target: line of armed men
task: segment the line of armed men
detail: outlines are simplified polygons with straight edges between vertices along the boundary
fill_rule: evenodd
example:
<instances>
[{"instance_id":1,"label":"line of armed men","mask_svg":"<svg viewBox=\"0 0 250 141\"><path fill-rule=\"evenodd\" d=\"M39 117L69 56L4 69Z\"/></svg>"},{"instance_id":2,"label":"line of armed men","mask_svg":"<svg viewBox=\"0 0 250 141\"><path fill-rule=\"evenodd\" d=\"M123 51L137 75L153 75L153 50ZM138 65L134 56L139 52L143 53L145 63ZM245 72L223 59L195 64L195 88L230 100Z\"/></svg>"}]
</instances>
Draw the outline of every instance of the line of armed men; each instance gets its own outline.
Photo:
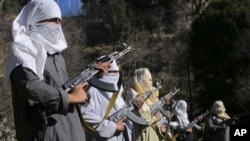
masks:
<instances>
[{"instance_id":1,"label":"line of armed men","mask_svg":"<svg viewBox=\"0 0 250 141\"><path fill-rule=\"evenodd\" d=\"M53 0L30 0L22 9L12 23L12 29L13 41L10 47L6 63L6 70L5 85L10 81L11 87L12 99L16 139L19 141L134 141L191 141L197 140L218 141L229 141L229 125L237 122L237 118L232 118L226 114L224 105L222 101L215 101L212 105L211 109L202 113L193 120L189 122L187 111L187 101L180 99L175 99L175 95L179 93L181 89L175 89L161 98L159 93L162 87L160 83L154 82L150 70L146 67L136 68L132 77L128 81L127 85L123 82L121 70L118 64L120 59L119 58L135 49L124 43L124 48L121 52L116 51L108 55L103 55L99 57L78 75L69 79L64 58L61 53L68 47L61 25L62 21L60 6ZM205 132L202 125L204 122L209 132ZM202 136L198 137L199 131Z\"/></svg>"},{"instance_id":2,"label":"line of armed men","mask_svg":"<svg viewBox=\"0 0 250 141\"><path fill-rule=\"evenodd\" d=\"M152 76L148 68L144 67L136 69L132 78L128 80L127 84L123 89L121 77L115 81L112 79L105 81L101 78L99 79L94 76L99 73L94 67L96 62L94 62L89 65L88 69L84 70L81 74L71 79L65 83L63 87L68 91L81 82L86 81L97 90L98 97L102 95L106 98L97 98L92 90L88 90L88 96L90 97L90 101L80 106L80 116L86 135L87 140L95 141L102 140L114 140L143 141L196 141L200 140L209 141L227 141L230 137L229 132L229 125L235 124L240 120L236 117L230 118L226 111L223 101L218 100L213 103L210 110L205 111L191 121L189 121L187 111L187 102L182 99L175 99L175 95L179 93L181 89L174 88L174 90L159 98L159 90L163 87L160 83L153 80ZM97 59L100 62L110 62L111 64L108 74L114 73L119 74L120 71L117 63L119 58L134 49L133 48L124 43L125 50L119 52L115 52ZM125 126L120 129L118 129L110 134L106 130L104 133L103 129L109 129L102 126L109 126L107 122L111 121L116 123L118 127L120 122ZM99 107L97 110L89 105L96 105L93 107ZM104 100L98 104L98 100ZM108 99L107 103L103 102ZM98 113L101 109L102 113ZM109 78L103 75L108 80ZM94 116L96 113L98 117Z\"/></svg>"}]
</instances>

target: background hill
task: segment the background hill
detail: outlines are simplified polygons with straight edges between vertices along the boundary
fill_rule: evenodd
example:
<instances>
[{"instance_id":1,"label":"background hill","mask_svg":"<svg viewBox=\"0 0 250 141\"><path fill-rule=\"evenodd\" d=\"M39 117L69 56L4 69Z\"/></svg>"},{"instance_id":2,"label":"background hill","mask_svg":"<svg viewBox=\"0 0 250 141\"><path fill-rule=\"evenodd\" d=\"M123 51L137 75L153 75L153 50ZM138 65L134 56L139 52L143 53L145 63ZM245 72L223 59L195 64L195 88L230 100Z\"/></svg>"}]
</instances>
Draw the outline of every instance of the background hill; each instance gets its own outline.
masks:
<instances>
[{"instance_id":1,"label":"background hill","mask_svg":"<svg viewBox=\"0 0 250 141\"><path fill-rule=\"evenodd\" d=\"M110 1L88 3L87 15L71 17L63 17L62 25L69 47L63 52L68 69L69 76L72 77L85 69L88 63L90 63L98 56L122 50L122 43L125 42L135 48L134 51L121 58L120 62L123 73L123 81L125 86L128 79L132 76L135 69L142 67L148 67L153 74L153 78L164 85L160 92L162 95L167 93L175 87L180 88L181 92L174 99L184 99L188 101L190 119L210 108L211 105L214 100L223 100L226 106L228 113L232 116L236 114L246 112L250 108L249 79L250 70L249 67L249 54L250 4L248 1L244 1L230 0L226 1L220 0L196 0L192 1L170 0L108 0ZM13 20L20 10L21 6L17 1L5 0L1 0L0 3L0 70L0 81L2 85L4 77L6 56L12 40L11 31L11 25ZM10 85L0 90L0 140L14 140L14 129L12 111ZM241 119L241 124L250 124L249 117Z\"/></svg>"}]
</instances>

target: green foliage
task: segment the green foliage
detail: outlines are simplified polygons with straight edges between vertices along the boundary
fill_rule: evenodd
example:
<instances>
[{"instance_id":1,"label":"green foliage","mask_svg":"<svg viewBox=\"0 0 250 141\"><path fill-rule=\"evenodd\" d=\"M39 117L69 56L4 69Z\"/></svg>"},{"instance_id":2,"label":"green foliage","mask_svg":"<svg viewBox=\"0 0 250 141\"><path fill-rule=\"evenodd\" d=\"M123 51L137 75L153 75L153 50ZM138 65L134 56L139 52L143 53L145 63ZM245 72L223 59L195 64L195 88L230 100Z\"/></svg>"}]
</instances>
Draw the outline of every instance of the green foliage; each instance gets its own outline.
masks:
<instances>
[{"instance_id":1,"label":"green foliage","mask_svg":"<svg viewBox=\"0 0 250 141\"><path fill-rule=\"evenodd\" d=\"M225 101L225 103L231 103L235 106L236 105L235 100L236 88L241 77L246 77L249 75L250 57L249 53L250 47L249 33L250 31L250 1L246 0L215 0L210 3L210 5L204 13L192 24L192 31L190 34L190 48L191 64L195 78L195 85L199 86L200 96L200 103L208 102L211 103L217 99L221 99ZM248 86L240 86L244 88Z\"/></svg>"},{"instance_id":2,"label":"green foliage","mask_svg":"<svg viewBox=\"0 0 250 141\"><path fill-rule=\"evenodd\" d=\"M87 28L87 38L88 36L90 40L97 40L105 42L110 42L115 43L122 40L125 40L130 30L130 25L126 15L126 6L124 0L110 0L103 4L96 4L91 6L93 7L89 10L89 14L88 17L91 18L96 18L95 23L89 24ZM104 33L98 33L102 36L97 36L98 34L91 34L93 33L100 32L100 31ZM99 30L94 30L96 29L92 27L98 27ZM90 38L90 35L94 35L92 36ZM93 38L96 37L98 38Z\"/></svg>"},{"instance_id":3,"label":"green foliage","mask_svg":"<svg viewBox=\"0 0 250 141\"><path fill-rule=\"evenodd\" d=\"M167 32L172 32L175 30L175 26L174 22L177 18L177 14L178 10L177 7L180 7L180 5L185 2L179 3L178 1L174 0L137 0L129 3L128 6L130 11L129 12L128 17L131 23L132 30L135 31L148 31L152 33L159 32L159 29L163 27L166 28Z\"/></svg>"},{"instance_id":4,"label":"green foliage","mask_svg":"<svg viewBox=\"0 0 250 141\"><path fill-rule=\"evenodd\" d=\"M21 7L17 0L13 1L15 0L0 0L0 3L2 2L2 8L0 4L0 6L0 10L4 13L16 11L18 11L20 8Z\"/></svg>"},{"instance_id":5,"label":"green foliage","mask_svg":"<svg viewBox=\"0 0 250 141\"><path fill-rule=\"evenodd\" d=\"M126 16L126 6L124 0L109 0L104 10L104 14L105 13L103 17L105 25L109 31L110 35L114 42L120 41L121 40L125 40L125 39L129 32L129 22Z\"/></svg>"}]
</instances>

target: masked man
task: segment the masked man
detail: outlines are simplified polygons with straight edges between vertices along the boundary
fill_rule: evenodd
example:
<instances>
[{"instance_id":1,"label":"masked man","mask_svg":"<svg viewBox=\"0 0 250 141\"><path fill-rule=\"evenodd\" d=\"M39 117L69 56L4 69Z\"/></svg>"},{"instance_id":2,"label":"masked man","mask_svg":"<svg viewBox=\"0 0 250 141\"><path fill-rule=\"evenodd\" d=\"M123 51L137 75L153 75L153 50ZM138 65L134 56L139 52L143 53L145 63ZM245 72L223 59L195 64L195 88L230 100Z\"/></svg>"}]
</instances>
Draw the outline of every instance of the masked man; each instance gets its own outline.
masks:
<instances>
[{"instance_id":1,"label":"masked man","mask_svg":"<svg viewBox=\"0 0 250 141\"><path fill-rule=\"evenodd\" d=\"M85 102L88 98L84 89L83 89L88 83L83 83L78 85L69 93L64 90L62 86L68 79L65 62L61 54L62 51L68 47L61 27L61 21L62 21L60 8L54 0L32 0L25 5L13 22L12 26L13 42L11 46L9 55L7 59L6 82L10 79L11 85L14 114L14 119L17 141L85 141L85 136L74 104ZM107 63L103 69L108 68L109 64Z\"/></svg>"},{"instance_id":2,"label":"masked man","mask_svg":"<svg viewBox=\"0 0 250 141\"><path fill-rule=\"evenodd\" d=\"M117 65L115 60L111 63L111 67L109 69L108 73L101 78L99 80L106 83L111 83L115 85L116 89L118 89L118 92L109 92L109 91L92 87L91 86L88 92L90 96L90 100L88 104L84 105L81 107L82 111L82 115L84 120L86 123L86 128L91 130L86 130L86 134L87 138L88 141L131 141L131 133L132 125L128 120L124 118L115 122L107 119L104 115L110 115L114 113L120 109L125 105L125 103L122 97L123 88L120 82L121 82L120 78L119 68ZM109 106L110 102L112 101L115 100L114 104L110 107ZM109 113L108 111L108 114L107 112L109 108L111 108ZM114 96L117 95L117 96L114 100Z\"/></svg>"},{"instance_id":3,"label":"masked man","mask_svg":"<svg viewBox=\"0 0 250 141\"><path fill-rule=\"evenodd\" d=\"M187 109L187 104L185 100L178 100L175 106L174 111L175 117L176 119L179 123L178 130L179 130L178 134L179 134L176 140L179 141L194 141L194 137L192 132L192 128L187 128L188 124L190 123L188 118Z\"/></svg>"},{"instance_id":4,"label":"masked man","mask_svg":"<svg viewBox=\"0 0 250 141\"><path fill-rule=\"evenodd\" d=\"M146 99L141 107L138 111L135 111L135 115L136 114L142 118L145 119L148 124L148 126L141 125L137 124L133 126L135 127L133 131L133 132L135 136L135 140L138 141L160 141L164 139L169 139L169 137L167 133L167 128L163 125L161 125L160 120L163 116L160 112L158 112L154 115L152 114L151 107L159 101L158 97L159 95L159 91L157 90L147 99ZM135 69L134 75L131 79L130 83L126 91L127 95L126 99L129 100L127 101L137 98L135 97L139 97L146 92L152 90L154 87L151 73L148 68L140 68L136 70Z\"/></svg>"},{"instance_id":5,"label":"masked man","mask_svg":"<svg viewBox=\"0 0 250 141\"><path fill-rule=\"evenodd\" d=\"M208 137L206 138L211 138L211 141L229 141L230 139L230 132L229 123L225 122L225 121L230 119L230 117L226 112L225 105L224 107L223 101L216 101L212 104L211 108L211 112L206 121L206 125L207 129L206 128L206 133Z\"/></svg>"}]
</instances>

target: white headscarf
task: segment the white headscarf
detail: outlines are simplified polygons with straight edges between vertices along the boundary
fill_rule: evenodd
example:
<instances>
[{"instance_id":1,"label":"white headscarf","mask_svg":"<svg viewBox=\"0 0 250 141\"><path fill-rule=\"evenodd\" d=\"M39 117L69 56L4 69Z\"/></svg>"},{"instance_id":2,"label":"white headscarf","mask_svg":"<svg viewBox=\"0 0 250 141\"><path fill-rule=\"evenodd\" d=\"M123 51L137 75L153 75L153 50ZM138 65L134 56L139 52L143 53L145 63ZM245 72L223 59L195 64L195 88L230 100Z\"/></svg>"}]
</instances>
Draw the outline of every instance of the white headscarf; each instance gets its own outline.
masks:
<instances>
[{"instance_id":1,"label":"white headscarf","mask_svg":"<svg viewBox=\"0 0 250 141\"><path fill-rule=\"evenodd\" d=\"M66 48L67 44L62 30L60 25L44 23L37 23L40 21L48 19L56 18L61 19L61 12L59 7L57 3L53 0L32 0L25 5L19 14L13 22L12 27L12 31L14 42L13 42L7 59L6 80L5 82L7 83L10 74L13 69L17 66L21 64L26 67L32 70L39 78L41 80L43 79L43 75L45 63L46 62L47 54L53 54L57 52L60 52Z\"/></svg>"},{"instance_id":2,"label":"white headscarf","mask_svg":"<svg viewBox=\"0 0 250 141\"><path fill-rule=\"evenodd\" d=\"M181 121L183 126L182 128L188 127L187 126L189 123L187 111L187 105L186 101L182 100L179 100L176 105L175 110L175 114L179 117Z\"/></svg>"},{"instance_id":3,"label":"white headscarf","mask_svg":"<svg viewBox=\"0 0 250 141\"><path fill-rule=\"evenodd\" d=\"M119 91L118 96L115 103L115 107L116 109L120 109L124 104L125 106L125 103L122 97L123 87L119 88L118 87L118 83L120 75L119 74L119 73L116 74L112 73L108 73L106 74L99 79L101 81L108 83L113 83L117 88L115 88L120 90ZM114 59L110 66L109 71L119 71L119 68L115 60ZM110 98L112 97L113 93L114 92L106 92L107 96Z\"/></svg>"}]
</instances>

